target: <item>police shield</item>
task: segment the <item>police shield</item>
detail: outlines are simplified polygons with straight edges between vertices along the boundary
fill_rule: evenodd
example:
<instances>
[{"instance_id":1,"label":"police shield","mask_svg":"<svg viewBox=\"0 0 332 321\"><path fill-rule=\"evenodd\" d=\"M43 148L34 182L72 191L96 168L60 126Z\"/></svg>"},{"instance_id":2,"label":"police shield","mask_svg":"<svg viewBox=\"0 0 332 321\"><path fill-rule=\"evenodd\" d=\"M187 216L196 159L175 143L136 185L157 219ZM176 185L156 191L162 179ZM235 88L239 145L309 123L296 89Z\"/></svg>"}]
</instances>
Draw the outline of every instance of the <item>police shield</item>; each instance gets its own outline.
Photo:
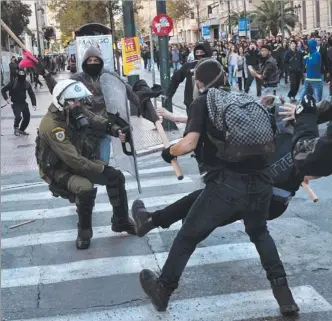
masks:
<instances>
[{"instance_id":1,"label":"police shield","mask_svg":"<svg viewBox=\"0 0 332 321\"><path fill-rule=\"evenodd\" d=\"M107 112L113 115L117 115L117 123L127 135L129 139L128 143L122 144L119 138L112 137L112 146L115 162L122 170L128 172L136 178L139 192L141 194L141 188L137 164L136 153L134 146L132 127L130 121L130 113L125 84L119 79L117 75L113 75L108 73L101 74L100 81L101 87L106 106Z\"/></svg>"}]
</instances>

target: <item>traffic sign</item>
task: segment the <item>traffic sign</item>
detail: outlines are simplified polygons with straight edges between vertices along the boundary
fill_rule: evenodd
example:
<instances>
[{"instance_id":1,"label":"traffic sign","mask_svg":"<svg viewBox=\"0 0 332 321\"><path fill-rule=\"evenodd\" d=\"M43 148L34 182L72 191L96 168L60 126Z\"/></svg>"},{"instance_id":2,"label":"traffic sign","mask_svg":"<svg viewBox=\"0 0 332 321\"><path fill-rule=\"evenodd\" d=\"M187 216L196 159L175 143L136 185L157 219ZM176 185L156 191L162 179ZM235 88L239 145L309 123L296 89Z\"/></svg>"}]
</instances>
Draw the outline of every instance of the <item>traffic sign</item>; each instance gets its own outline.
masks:
<instances>
[{"instance_id":1,"label":"traffic sign","mask_svg":"<svg viewBox=\"0 0 332 321\"><path fill-rule=\"evenodd\" d=\"M173 23L172 18L165 14L157 14L152 21L152 30L156 35L161 37L164 36L168 36L172 30L173 28Z\"/></svg>"}]
</instances>

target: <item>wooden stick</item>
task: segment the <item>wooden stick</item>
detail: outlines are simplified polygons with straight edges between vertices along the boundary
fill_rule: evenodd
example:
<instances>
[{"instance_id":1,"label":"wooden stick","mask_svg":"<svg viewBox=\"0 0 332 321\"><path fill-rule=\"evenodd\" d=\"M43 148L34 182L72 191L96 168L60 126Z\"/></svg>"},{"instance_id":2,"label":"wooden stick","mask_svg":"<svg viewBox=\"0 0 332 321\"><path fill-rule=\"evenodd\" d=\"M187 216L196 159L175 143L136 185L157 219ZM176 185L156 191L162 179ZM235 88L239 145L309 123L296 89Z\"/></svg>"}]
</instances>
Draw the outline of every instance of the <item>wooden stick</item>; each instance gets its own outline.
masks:
<instances>
[{"instance_id":1,"label":"wooden stick","mask_svg":"<svg viewBox=\"0 0 332 321\"><path fill-rule=\"evenodd\" d=\"M162 141L165 148L168 148L170 144L169 143L168 139L165 132L163 128L160 120L159 120L155 122L155 125L160 136ZM183 175L181 169L178 164L176 159L171 160L171 164L174 170L176 177L177 175L178 180L182 180L184 176Z\"/></svg>"},{"instance_id":2,"label":"wooden stick","mask_svg":"<svg viewBox=\"0 0 332 321\"><path fill-rule=\"evenodd\" d=\"M13 229L23 225L25 225L36 221L35 220L34 218L33 220L31 220L17 224L18 225L14 225L10 227L9 228L9 229Z\"/></svg>"},{"instance_id":3,"label":"wooden stick","mask_svg":"<svg viewBox=\"0 0 332 321\"><path fill-rule=\"evenodd\" d=\"M309 186L304 181L301 185L306 191L310 199L314 202L318 202L319 199L318 198Z\"/></svg>"},{"instance_id":4,"label":"wooden stick","mask_svg":"<svg viewBox=\"0 0 332 321\"><path fill-rule=\"evenodd\" d=\"M27 51L26 47L12 31L1 18L1 25L11 37L17 44L20 48L26 51Z\"/></svg>"}]
</instances>

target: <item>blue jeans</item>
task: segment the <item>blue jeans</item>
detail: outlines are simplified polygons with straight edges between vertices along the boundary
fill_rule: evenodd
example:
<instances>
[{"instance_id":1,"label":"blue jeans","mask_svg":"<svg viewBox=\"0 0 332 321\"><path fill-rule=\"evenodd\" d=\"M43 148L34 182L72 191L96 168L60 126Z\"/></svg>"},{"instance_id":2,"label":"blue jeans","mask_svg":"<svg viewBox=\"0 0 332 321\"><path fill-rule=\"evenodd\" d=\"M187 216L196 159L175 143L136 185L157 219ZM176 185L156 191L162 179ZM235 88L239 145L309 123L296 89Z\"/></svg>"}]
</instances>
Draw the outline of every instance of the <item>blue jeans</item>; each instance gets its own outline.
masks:
<instances>
[{"instance_id":1,"label":"blue jeans","mask_svg":"<svg viewBox=\"0 0 332 321\"><path fill-rule=\"evenodd\" d=\"M147 59L147 63L148 71L151 71L151 65L152 67L151 59Z\"/></svg>"},{"instance_id":2,"label":"blue jeans","mask_svg":"<svg viewBox=\"0 0 332 321\"><path fill-rule=\"evenodd\" d=\"M110 156L111 150L111 137L109 136L105 136L100 139L100 160L104 162L107 166L109 163Z\"/></svg>"},{"instance_id":3,"label":"blue jeans","mask_svg":"<svg viewBox=\"0 0 332 321\"><path fill-rule=\"evenodd\" d=\"M180 63L178 62L173 62L173 72L174 72L178 70L180 66Z\"/></svg>"},{"instance_id":4,"label":"blue jeans","mask_svg":"<svg viewBox=\"0 0 332 321\"><path fill-rule=\"evenodd\" d=\"M321 81L311 81L305 80L300 93L299 97L299 101L301 101L303 97L307 94L313 94L316 100L316 102L320 102L322 100L323 90L323 80Z\"/></svg>"},{"instance_id":5,"label":"blue jeans","mask_svg":"<svg viewBox=\"0 0 332 321\"><path fill-rule=\"evenodd\" d=\"M186 265L191 255L194 251L197 245L205 239L219 226L230 219L236 213L240 213L245 225L245 230L251 240L255 245L260 257L262 265L266 272L269 281L286 276L285 271L274 242L267 228L266 220L268 216L269 207L272 194L272 185L267 181L267 177L263 178L261 173L251 174L239 174L224 170L214 178L207 182L205 187L191 208L185 220L174 241L160 276L160 280L163 286L168 289L173 290L177 288L179 280Z\"/></svg>"},{"instance_id":6,"label":"blue jeans","mask_svg":"<svg viewBox=\"0 0 332 321\"><path fill-rule=\"evenodd\" d=\"M232 87L233 83L234 78L235 80L238 78L234 77L234 73L235 67L234 65L229 65L228 68L228 79L229 83Z\"/></svg>"}]
</instances>

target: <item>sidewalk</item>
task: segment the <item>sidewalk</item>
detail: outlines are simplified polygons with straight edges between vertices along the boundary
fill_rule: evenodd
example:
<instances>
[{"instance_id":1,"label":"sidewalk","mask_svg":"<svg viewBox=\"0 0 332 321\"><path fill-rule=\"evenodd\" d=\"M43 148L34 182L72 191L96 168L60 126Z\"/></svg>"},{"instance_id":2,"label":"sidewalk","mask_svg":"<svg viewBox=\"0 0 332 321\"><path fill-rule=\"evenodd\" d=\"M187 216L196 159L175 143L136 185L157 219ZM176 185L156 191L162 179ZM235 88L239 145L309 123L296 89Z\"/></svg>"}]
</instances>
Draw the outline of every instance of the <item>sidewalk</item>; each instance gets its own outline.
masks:
<instances>
[{"instance_id":1,"label":"sidewalk","mask_svg":"<svg viewBox=\"0 0 332 321\"><path fill-rule=\"evenodd\" d=\"M39 124L41 119L45 114L52 100L52 98L45 84L43 89L37 89L35 92L37 99L37 110L33 111L29 98L27 98L30 107L31 117L30 123L27 130L30 134L29 136L14 136L13 131L13 126L14 116L9 105L1 109L1 174L6 175L38 170L35 158L35 141ZM163 149L162 142L153 124L145 119L132 116L131 120L134 130L134 142L136 150L138 156L146 155ZM182 130L184 130L184 125L180 126L178 131L171 131L166 133L170 142L173 142L182 137ZM58 74L56 79L61 80L66 79L71 76L69 72ZM6 103L1 96L1 106ZM183 114L182 109L177 112ZM45 82L41 79L43 83Z\"/></svg>"}]
</instances>

